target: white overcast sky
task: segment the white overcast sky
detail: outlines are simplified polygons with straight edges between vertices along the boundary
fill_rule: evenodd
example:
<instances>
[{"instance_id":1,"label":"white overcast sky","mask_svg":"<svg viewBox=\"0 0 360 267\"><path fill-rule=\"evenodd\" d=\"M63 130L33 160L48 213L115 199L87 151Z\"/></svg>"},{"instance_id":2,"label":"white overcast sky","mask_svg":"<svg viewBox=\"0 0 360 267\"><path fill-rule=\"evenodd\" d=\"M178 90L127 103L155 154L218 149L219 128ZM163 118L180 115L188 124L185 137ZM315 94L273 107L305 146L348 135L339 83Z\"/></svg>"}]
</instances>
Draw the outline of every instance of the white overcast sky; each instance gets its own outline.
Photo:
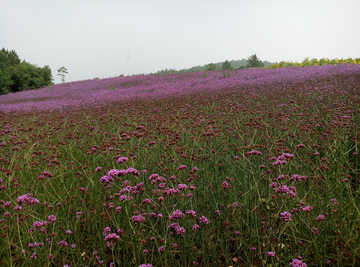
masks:
<instances>
[{"instance_id":1,"label":"white overcast sky","mask_svg":"<svg viewBox=\"0 0 360 267\"><path fill-rule=\"evenodd\" d=\"M56 75L58 68L64 66L69 70L65 81L72 81L113 76L127 73L134 74L155 72L167 68L179 69L227 60L238 60L256 53L261 60L274 61L301 61L305 58L355 58L360 57L360 0L188 0L65 0L0 0L0 48L16 51L21 59L40 66L49 65L52 70L55 82L60 83L60 77Z\"/></svg>"}]
</instances>

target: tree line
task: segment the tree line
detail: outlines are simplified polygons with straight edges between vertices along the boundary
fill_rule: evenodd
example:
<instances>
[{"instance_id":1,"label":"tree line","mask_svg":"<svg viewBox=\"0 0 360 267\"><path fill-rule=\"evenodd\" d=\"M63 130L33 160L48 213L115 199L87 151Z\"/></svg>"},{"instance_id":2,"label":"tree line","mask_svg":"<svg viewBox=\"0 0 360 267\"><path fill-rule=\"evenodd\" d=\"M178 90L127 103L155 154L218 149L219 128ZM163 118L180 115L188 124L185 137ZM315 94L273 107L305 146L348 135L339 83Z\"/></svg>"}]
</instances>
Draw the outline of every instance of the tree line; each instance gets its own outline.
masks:
<instances>
[{"instance_id":1,"label":"tree line","mask_svg":"<svg viewBox=\"0 0 360 267\"><path fill-rule=\"evenodd\" d=\"M275 63L273 63L266 61L262 61L258 58L256 54L254 54L246 59L236 60L230 60L232 61L225 60L224 62L212 63L201 66L196 66L186 69L182 69L178 70L174 69L168 69L162 70L157 72L158 75L163 74L179 73L196 72L201 72L219 70L225 70L240 69L247 68L264 67L268 67Z\"/></svg>"},{"instance_id":2,"label":"tree line","mask_svg":"<svg viewBox=\"0 0 360 267\"><path fill-rule=\"evenodd\" d=\"M47 65L41 68L34 64L24 61L26 60L21 61L18 54L13 50L10 51L3 48L0 51L0 94L6 94L12 92L16 92L38 88L44 86L48 86L53 84L53 79L51 70L49 66Z\"/></svg>"}]
</instances>

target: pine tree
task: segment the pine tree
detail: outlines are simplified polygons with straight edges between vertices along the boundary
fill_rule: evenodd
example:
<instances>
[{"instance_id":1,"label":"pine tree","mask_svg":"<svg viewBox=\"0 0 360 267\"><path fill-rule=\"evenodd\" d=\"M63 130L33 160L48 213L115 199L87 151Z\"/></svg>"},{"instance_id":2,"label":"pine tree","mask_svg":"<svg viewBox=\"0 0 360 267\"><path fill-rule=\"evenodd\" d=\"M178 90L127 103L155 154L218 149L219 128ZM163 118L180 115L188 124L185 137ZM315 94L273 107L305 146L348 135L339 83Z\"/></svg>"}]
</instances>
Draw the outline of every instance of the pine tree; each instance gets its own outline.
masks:
<instances>
[{"instance_id":1,"label":"pine tree","mask_svg":"<svg viewBox=\"0 0 360 267\"><path fill-rule=\"evenodd\" d=\"M253 55L248 58L247 68L248 67L252 68L259 67L264 67L264 65L262 61L260 61L256 55L256 54Z\"/></svg>"}]
</instances>

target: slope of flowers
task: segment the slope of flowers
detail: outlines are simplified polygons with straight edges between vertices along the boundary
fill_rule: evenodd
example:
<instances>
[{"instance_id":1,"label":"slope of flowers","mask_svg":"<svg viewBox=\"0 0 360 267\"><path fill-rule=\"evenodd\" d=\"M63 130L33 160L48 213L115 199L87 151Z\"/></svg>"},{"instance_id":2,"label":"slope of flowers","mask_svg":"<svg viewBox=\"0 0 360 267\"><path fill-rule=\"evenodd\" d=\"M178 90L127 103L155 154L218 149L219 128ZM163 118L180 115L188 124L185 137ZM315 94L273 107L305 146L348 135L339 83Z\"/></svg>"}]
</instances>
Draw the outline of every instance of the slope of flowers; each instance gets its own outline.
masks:
<instances>
[{"instance_id":1,"label":"slope of flowers","mask_svg":"<svg viewBox=\"0 0 360 267\"><path fill-rule=\"evenodd\" d=\"M0 112L7 112L19 110L28 111L32 109L45 110L51 110L55 109L63 111L88 107L101 106L105 103L128 100L138 98L158 98L200 92L206 90L210 92L225 88L239 88L243 86L251 85L255 88L260 86L267 85L271 86L275 83L281 86L291 83L300 83L311 80L323 78L336 75L358 73L360 72L360 65L350 64L345 64L340 66L329 65L320 67L316 66L305 68L294 67L277 69L252 69L227 72L224 77L223 73L218 71L208 72L205 79L202 73L179 74L163 75L159 76L155 75L123 77L113 78L98 80L89 80L56 85L50 88L46 87L41 89L0 96Z\"/></svg>"},{"instance_id":2,"label":"slope of flowers","mask_svg":"<svg viewBox=\"0 0 360 267\"><path fill-rule=\"evenodd\" d=\"M230 74L230 78L216 77L202 78L193 73L188 76L132 77L86 82L61 85L53 88L59 107L51 107L47 99L36 104L38 109L26 111L31 100L13 95L15 103L2 105L0 116L0 266L304 266L359 266L360 214L359 143L360 105L360 85L359 66L340 65L308 68L295 68L272 70L252 70ZM99 105L74 109L65 96L71 86L78 91L73 101L88 101L95 96ZM115 79L123 89L108 90ZM176 95L163 93L172 86ZM65 103L72 107L64 112ZM128 92L121 98L120 90Z\"/></svg>"}]
</instances>

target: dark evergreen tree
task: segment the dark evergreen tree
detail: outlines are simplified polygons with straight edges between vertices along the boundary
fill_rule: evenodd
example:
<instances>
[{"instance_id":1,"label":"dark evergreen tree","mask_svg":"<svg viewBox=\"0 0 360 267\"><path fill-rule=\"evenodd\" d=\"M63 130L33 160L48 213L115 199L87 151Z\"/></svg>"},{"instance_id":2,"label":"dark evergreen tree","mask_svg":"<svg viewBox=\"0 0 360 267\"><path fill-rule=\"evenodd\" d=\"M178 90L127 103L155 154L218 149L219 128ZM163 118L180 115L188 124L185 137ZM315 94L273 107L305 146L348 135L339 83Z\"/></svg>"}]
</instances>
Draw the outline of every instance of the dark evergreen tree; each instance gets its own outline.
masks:
<instances>
[{"instance_id":1,"label":"dark evergreen tree","mask_svg":"<svg viewBox=\"0 0 360 267\"><path fill-rule=\"evenodd\" d=\"M231 64L228 60L224 60L226 61L222 64L222 70L227 70L232 69Z\"/></svg>"},{"instance_id":2,"label":"dark evergreen tree","mask_svg":"<svg viewBox=\"0 0 360 267\"><path fill-rule=\"evenodd\" d=\"M253 68L256 67L264 67L264 65L262 61L260 61L256 55L255 53L254 55L253 55L249 57L248 58L248 62L247 67Z\"/></svg>"}]
</instances>

